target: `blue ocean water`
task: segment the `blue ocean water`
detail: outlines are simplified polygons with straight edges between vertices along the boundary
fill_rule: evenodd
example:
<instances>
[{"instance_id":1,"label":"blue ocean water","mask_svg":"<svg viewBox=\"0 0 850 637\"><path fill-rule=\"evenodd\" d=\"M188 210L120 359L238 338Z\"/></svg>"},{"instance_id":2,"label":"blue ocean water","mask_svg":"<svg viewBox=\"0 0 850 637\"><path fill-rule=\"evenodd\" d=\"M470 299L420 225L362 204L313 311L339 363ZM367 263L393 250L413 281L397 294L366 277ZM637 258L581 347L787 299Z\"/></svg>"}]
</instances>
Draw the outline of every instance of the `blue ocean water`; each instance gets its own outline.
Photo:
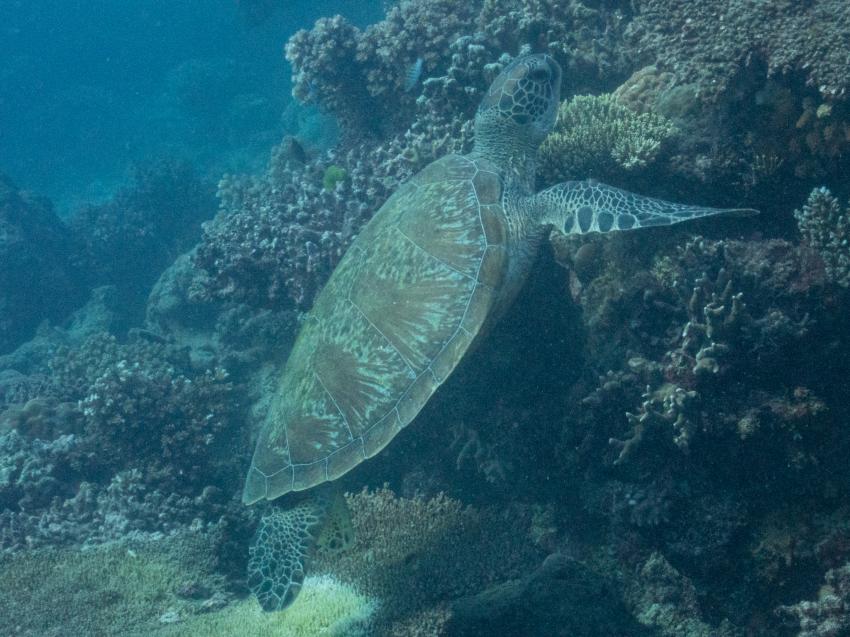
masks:
<instances>
[{"instance_id":1,"label":"blue ocean water","mask_svg":"<svg viewBox=\"0 0 850 637\"><path fill-rule=\"evenodd\" d=\"M206 2L0 0L0 637L154 636L841 637L850 635L850 401L850 5L845 0L763 3L663 0L217 0Z\"/></svg>"},{"instance_id":2,"label":"blue ocean water","mask_svg":"<svg viewBox=\"0 0 850 637\"><path fill-rule=\"evenodd\" d=\"M150 2L115 2L107 0L58 2L27 2L11 0L0 5L3 30L0 45L3 90L0 99L0 167L19 185L50 197L64 215L78 204L106 199L126 177L130 165L165 157L188 159L209 176L229 171L253 171L262 168L271 145L280 139L287 125L282 115L291 101L289 72L282 46L295 30L309 26L320 16L341 13L362 26L380 18L381 3L305 2L280 3L221 0L199 4L154 0Z\"/></svg>"}]
</instances>

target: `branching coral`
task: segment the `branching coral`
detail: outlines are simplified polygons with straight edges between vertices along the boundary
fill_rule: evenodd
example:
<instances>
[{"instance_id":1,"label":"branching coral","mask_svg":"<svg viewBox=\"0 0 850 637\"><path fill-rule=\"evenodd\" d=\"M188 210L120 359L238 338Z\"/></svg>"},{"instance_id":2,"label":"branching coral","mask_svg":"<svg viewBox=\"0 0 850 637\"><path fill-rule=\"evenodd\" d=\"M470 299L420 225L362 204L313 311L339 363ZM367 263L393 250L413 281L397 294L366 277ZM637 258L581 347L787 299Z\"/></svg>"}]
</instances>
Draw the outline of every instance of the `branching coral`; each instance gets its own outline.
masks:
<instances>
[{"instance_id":1,"label":"branching coral","mask_svg":"<svg viewBox=\"0 0 850 637\"><path fill-rule=\"evenodd\" d=\"M639 113L622 104L611 94L596 96L577 96L561 105L554 131L544 140L540 150L539 173L547 185L572 179L615 175L619 172L643 168L655 160L663 144L675 134L675 129L669 121L659 115L651 113Z\"/></svg>"},{"instance_id":2,"label":"branching coral","mask_svg":"<svg viewBox=\"0 0 850 637\"><path fill-rule=\"evenodd\" d=\"M807 202L802 208L794 212L801 235L808 245L815 250L823 261L827 275L831 281L842 287L850 287L850 206L843 208L827 188L817 188L811 192Z\"/></svg>"},{"instance_id":3,"label":"branching coral","mask_svg":"<svg viewBox=\"0 0 850 637\"><path fill-rule=\"evenodd\" d=\"M695 391L688 391L671 384L666 384L654 392L647 391L644 395L644 400L637 413L627 413L627 417L632 429L630 436L623 440L611 438L610 443L619 452L614 464L619 464L628 460L634 451L652 439L664 441L672 439L680 449L686 450L699 422L699 413L696 407L699 396Z\"/></svg>"},{"instance_id":4,"label":"branching coral","mask_svg":"<svg viewBox=\"0 0 850 637\"><path fill-rule=\"evenodd\" d=\"M225 369L214 367L199 371L193 370L184 353L170 350L165 344L140 339L125 345L119 344L112 336L100 335L90 338L81 348L60 350L52 362L57 393L63 398L77 401L87 441L98 449L102 464L119 468L142 467L175 481L175 486L208 478L219 436L233 420L237 406L233 404L234 388Z\"/></svg>"}]
</instances>

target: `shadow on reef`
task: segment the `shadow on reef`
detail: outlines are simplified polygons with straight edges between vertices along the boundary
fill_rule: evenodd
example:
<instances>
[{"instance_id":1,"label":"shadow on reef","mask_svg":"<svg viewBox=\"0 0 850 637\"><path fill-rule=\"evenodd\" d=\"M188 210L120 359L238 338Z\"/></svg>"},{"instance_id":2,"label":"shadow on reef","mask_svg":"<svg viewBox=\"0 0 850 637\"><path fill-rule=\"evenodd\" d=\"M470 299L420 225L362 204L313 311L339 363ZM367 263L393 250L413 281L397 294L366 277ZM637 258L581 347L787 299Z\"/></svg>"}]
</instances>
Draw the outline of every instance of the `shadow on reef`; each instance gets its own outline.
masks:
<instances>
[{"instance_id":1,"label":"shadow on reef","mask_svg":"<svg viewBox=\"0 0 850 637\"><path fill-rule=\"evenodd\" d=\"M63 226L44 202L3 182L0 215L0 535L3 565L12 564L21 589L34 588L53 558L105 560L141 588L108 595L90 575L40 590L60 598L62 586L84 588L78 603L107 609L86 627L132 622L141 635L227 634L235 624L282 635L336 626L347 635L557 634L755 637L841 635L850 630L850 483L846 469L850 315L847 59L840 44L850 31L850 5L836 0L767 4L654 0L638 3L478 0L463 5L443 0L402 0L377 24L359 30L342 18L327 18L292 38L287 48L297 95L336 117L343 130L340 144L325 152L289 137L274 149L265 173L223 176L213 204L210 189L185 166L170 163L141 172L133 186ZM353 551L319 565L302 610L278 617L259 614L244 585L247 546L259 513L237 502L253 436L300 320L352 239L398 185L437 157L470 149L472 115L490 81L522 48L552 53L569 77L558 127L542 153L539 181L593 176L645 194L715 205L754 205L763 215L612 238L554 238L515 305L406 431L380 455L343 479L357 537ZM57 634L87 610L68 606L51 617L30 611L33 601L3 595L2 634ZM206 547L201 571L141 573L133 557L180 544L187 536ZM421 57L421 78L405 92L406 70Z\"/></svg>"}]
</instances>

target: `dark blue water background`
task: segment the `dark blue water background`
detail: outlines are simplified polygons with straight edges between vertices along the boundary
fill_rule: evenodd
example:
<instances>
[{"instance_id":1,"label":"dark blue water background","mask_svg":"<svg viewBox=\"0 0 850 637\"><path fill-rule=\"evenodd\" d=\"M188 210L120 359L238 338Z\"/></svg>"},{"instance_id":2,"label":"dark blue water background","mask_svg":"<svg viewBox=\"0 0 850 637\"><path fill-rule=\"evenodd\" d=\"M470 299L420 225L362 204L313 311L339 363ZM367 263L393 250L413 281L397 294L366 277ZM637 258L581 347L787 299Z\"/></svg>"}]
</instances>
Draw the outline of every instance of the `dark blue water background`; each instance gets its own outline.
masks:
<instances>
[{"instance_id":1,"label":"dark blue water background","mask_svg":"<svg viewBox=\"0 0 850 637\"><path fill-rule=\"evenodd\" d=\"M378 0L352 2L341 0L264 3L277 8L261 22L235 0L178 1L170 0L1 0L0 5L0 168L20 186L50 197L63 215L80 203L105 199L124 178L130 164L165 157L187 159L212 179L226 171L250 171L261 167L273 145L289 127L303 126L305 115L293 109L290 94L290 71L282 52L285 42L296 29L311 26L318 17L341 13L360 26L380 19L383 10Z\"/></svg>"}]
</instances>

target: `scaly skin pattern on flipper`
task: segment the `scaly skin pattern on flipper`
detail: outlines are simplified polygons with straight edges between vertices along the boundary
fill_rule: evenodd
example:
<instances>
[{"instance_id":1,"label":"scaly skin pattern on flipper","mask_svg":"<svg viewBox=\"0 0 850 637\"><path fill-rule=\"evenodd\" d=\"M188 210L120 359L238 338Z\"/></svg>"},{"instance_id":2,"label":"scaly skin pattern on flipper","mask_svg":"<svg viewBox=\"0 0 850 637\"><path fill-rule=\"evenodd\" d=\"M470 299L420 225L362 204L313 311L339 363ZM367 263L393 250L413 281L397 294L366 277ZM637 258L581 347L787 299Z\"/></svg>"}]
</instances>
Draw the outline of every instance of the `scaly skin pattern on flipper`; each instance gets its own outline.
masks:
<instances>
[{"instance_id":1,"label":"scaly skin pattern on flipper","mask_svg":"<svg viewBox=\"0 0 850 637\"><path fill-rule=\"evenodd\" d=\"M543 222L556 226L566 234L602 233L668 225L712 215L743 216L755 215L758 211L751 209L722 209L681 204L643 196L593 181L561 183L541 192L533 198L538 211L535 216Z\"/></svg>"},{"instance_id":2,"label":"scaly skin pattern on flipper","mask_svg":"<svg viewBox=\"0 0 850 637\"><path fill-rule=\"evenodd\" d=\"M312 497L288 509L275 508L262 518L249 550L248 575L248 586L264 611L282 610L292 603L300 591L317 538L324 524L327 504L324 499Z\"/></svg>"}]
</instances>

